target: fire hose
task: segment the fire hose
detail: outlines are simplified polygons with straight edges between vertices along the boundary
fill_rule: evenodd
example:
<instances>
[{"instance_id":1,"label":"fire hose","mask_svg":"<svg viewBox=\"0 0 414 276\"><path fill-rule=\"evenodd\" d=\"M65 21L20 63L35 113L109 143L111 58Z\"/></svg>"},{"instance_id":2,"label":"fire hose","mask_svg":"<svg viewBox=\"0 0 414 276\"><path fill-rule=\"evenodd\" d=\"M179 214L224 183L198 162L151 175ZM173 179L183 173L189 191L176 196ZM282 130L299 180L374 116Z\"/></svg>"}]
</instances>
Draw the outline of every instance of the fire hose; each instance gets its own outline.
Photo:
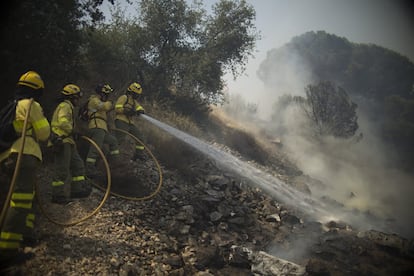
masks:
<instances>
[{"instance_id":1,"label":"fire hose","mask_svg":"<svg viewBox=\"0 0 414 276\"><path fill-rule=\"evenodd\" d=\"M80 223L90 218L96 214L102 207L110 194L111 184L111 175L108 162L104 154L98 145L90 138L85 136L81 136L81 138L86 140L93 145L98 152L104 163L105 169L106 169L107 183L104 196L101 201L98 205L93 211L81 218L75 221L67 222L60 222L54 219L50 216L46 212L43 207L44 206L40 200L39 196L36 197L39 204L39 208L43 215L50 221L55 224L62 226L66 226L66 227L75 225ZM39 190L38 184L36 181L36 190Z\"/></svg>"},{"instance_id":2,"label":"fire hose","mask_svg":"<svg viewBox=\"0 0 414 276\"><path fill-rule=\"evenodd\" d=\"M149 149L142 141L132 134L124 130L116 128L112 129L114 130L125 134L129 136L138 143L144 147L144 149L150 156L154 162L157 168L159 177L158 185L152 193L146 196L140 197L132 197L119 194L112 191L111 192L112 195L125 199L135 201L141 201L148 200L154 197L160 191L162 184L163 181L162 170L158 161L151 151ZM100 189L104 189L98 185L95 185Z\"/></svg>"},{"instance_id":3,"label":"fire hose","mask_svg":"<svg viewBox=\"0 0 414 276\"><path fill-rule=\"evenodd\" d=\"M39 188L38 182L36 180L35 189L36 199L41 213L50 221L55 224L68 227L78 224L92 217L100 210L110 194L124 199L136 201L143 201L154 197L160 190L163 182L162 175L162 171L157 159L144 143L136 137L128 132L120 129L114 129L114 130L125 133L138 143L144 146L144 148L153 160L157 168L159 175L159 181L157 187L150 195L141 197L131 197L122 195L111 191L111 174L108 162L104 154L98 145L91 139L85 136L81 136L81 138L86 140L94 146L103 160L106 171L107 181L106 189L97 184L93 185L102 190L106 191L105 192L104 196L98 206L91 212L85 216L77 220L69 222L61 222L52 218L45 210L43 206L44 206L38 194ZM21 157L23 152L26 134L27 123L31 105L33 101L32 98L30 104L24 123L22 136L22 145L18 153L17 160L9 190L1 213L0 222L2 227L8 208L15 182L20 169Z\"/></svg>"}]
</instances>

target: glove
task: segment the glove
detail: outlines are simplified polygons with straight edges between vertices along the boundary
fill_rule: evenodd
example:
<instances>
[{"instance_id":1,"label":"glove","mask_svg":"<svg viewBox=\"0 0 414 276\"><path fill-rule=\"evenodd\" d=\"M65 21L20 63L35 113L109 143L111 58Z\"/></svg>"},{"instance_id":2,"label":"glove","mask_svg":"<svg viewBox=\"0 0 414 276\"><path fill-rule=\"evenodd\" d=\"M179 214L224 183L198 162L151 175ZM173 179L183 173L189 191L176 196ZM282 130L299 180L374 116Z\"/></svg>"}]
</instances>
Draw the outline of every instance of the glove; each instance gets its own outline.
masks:
<instances>
[{"instance_id":1,"label":"glove","mask_svg":"<svg viewBox=\"0 0 414 276\"><path fill-rule=\"evenodd\" d=\"M137 115L145 114L145 111L142 109L138 110L136 112Z\"/></svg>"},{"instance_id":2,"label":"glove","mask_svg":"<svg viewBox=\"0 0 414 276\"><path fill-rule=\"evenodd\" d=\"M131 109L126 109L124 112L124 114L128 116L132 116L135 115L135 111Z\"/></svg>"},{"instance_id":3,"label":"glove","mask_svg":"<svg viewBox=\"0 0 414 276\"><path fill-rule=\"evenodd\" d=\"M50 141L52 144L52 145L57 147L63 145L63 138L52 132L50 136Z\"/></svg>"}]
</instances>

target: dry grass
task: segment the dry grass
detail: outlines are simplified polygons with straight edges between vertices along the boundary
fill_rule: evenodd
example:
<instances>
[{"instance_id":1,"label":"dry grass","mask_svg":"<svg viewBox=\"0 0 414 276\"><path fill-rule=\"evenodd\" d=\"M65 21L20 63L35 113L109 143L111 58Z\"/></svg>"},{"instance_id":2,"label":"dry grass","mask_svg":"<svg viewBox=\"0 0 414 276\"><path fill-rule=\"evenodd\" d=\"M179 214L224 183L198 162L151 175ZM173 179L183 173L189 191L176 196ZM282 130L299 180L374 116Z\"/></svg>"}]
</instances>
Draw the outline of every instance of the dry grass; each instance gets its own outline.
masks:
<instances>
[{"instance_id":1,"label":"dry grass","mask_svg":"<svg viewBox=\"0 0 414 276\"><path fill-rule=\"evenodd\" d=\"M155 156L164 165L170 168L179 170L184 173L188 170L189 165L193 163L195 158L200 158L200 155L193 149L183 142L148 122L144 120L138 120L137 125L142 131L144 143L148 145ZM144 101L143 105L147 114L152 117L162 122L196 137L200 137L202 135L202 131L190 118L178 114L167 106L154 103L145 103Z\"/></svg>"}]
</instances>

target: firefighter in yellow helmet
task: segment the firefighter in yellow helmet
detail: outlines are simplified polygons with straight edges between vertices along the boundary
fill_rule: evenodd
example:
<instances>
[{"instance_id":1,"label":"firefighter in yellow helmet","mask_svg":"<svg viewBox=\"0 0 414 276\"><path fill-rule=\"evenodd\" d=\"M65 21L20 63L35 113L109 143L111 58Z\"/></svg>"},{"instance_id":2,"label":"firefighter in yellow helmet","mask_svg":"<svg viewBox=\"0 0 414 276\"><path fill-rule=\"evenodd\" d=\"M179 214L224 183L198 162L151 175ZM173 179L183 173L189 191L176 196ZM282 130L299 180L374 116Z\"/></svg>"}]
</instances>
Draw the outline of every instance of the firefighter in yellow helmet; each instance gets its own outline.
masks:
<instances>
[{"instance_id":1,"label":"firefighter in yellow helmet","mask_svg":"<svg viewBox=\"0 0 414 276\"><path fill-rule=\"evenodd\" d=\"M119 156L119 147L117 139L113 135L109 133L107 119L108 121L108 112L112 110L113 106L112 102L107 99L113 90L108 83L103 85L98 85L95 90L96 94L91 96L88 101L88 109L89 121L88 125L89 129L88 136L95 141L95 142L101 149L104 144L109 144L109 154L111 163L117 163ZM92 177L96 176L97 171L96 168L96 162L99 155L95 147L91 145L88 152L86 160L86 172L88 176Z\"/></svg>"},{"instance_id":2,"label":"firefighter in yellow helmet","mask_svg":"<svg viewBox=\"0 0 414 276\"><path fill-rule=\"evenodd\" d=\"M23 246L28 243L28 239L33 237L33 231L35 216L32 207L34 196L34 186L42 159L42 153L38 142L46 142L50 134L50 126L48 121L43 114L43 110L38 101L43 92L44 86L44 82L38 73L34 71L28 71L21 76L18 81L15 97L17 101L15 120L13 123L15 131L19 136L9 149L0 153L0 161L5 172L11 178L22 143L21 133L23 132L24 123L30 103L30 98L34 99L31 106L27 121L25 142L20 162L20 168L15 183L8 209L2 225L0 237L0 263L5 264L12 264L19 261L23 261L28 258L29 254L25 254L22 250Z\"/></svg>"},{"instance_id":3,"label":"firefighter in yellow helmet","mask_svg":"<svg viewBox=\"0 0 414 276\"><path fill-rule=\"evenodd\" d=\"M134 81L133 83L129 85L125 94L120 96L117 100L115 106L116 115L115 120L115 124L116 128L126 131L138 138L142 135L134 123L134 117L145 113L143 108L137 100L142 93L142 88L140 84ZM135 144L135 153L132 158L134 161L138 159L143 160L143 155L144 147L139 144ZM121 143L125 136L125 134L121 132L117 132L116 134L119 142Z\"/></svg>"},{"instance_id":4,"label":"firefighter in yellow helmet","mask_svg":"<svg viewBox=\"0 0 414 276\"><path fill-rule=\"evenodd\" d=\"M91 189L90 185L86 182L85 175L85 168L84 163L78 152L74 138L75 124L75 117L74 109L78 104L82 96L82 92L78 86L74 84L66 84L60 92L61 97L59 98L60 102L55 109L52 117L51 126L52 128L51 143L54 148L55 158L55 163L56 167L52 183L52 202L57 203L66 203L68 199L65 190L70 190L70 198L78 198L87 197L90 193ZM69 189L65 189L65 185L69 185Z\"/></svg>"}]
</instances>

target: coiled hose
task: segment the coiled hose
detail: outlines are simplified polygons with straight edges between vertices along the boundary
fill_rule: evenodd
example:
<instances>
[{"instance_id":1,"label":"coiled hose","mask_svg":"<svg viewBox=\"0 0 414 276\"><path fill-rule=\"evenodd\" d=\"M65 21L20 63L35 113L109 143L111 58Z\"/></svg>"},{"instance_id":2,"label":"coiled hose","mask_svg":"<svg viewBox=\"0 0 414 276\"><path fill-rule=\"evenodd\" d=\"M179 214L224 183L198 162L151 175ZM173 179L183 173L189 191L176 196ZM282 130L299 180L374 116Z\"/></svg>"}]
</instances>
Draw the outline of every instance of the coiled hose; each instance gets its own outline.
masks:
<instances>
[{"instance_id":1,"label":"coiled hose","mask_svg":"<svg viewBox=\"0 0 414 276\"><path fill-rule=\"evenodd\" d=\"M98 152L104 163L105 169L106 167L107 183L106 190L104 196L101 201L99 205L90 213L83 217L75 221L69 222L60 222L54 219L50 216L47 213L44 209L41 201L38 196L36 197L38 201L39 208L41 212L48 220L57 225L64 226L66 227L73 226L82 222L90 218L98 212L102 207L109 196L110 195L111 183L111 173L110 171L108 162L104 154L98 145L90 138L85 136L81 136L81 138L86 140L94 146ZM36 188L38 191L38 185L36 182Z\"/></svg>"},{"instance_id":2,"label":"coiled hose","mask_svg":"<svg viewBox=\"0 0 414 276\"><path fill-rule=\"evenodd\" d=\"M117 197L118 197L129 200L136 201L141 201L148 200L152 198L158 194L162 186L163 181L162 170L160 165L158 161L151 151L148 148L142 141L132 134L124 130L116 128L115 128L111 130L113 130L124 133L125 134L129 136L138 143L144 146L145 151L150 155L156 165L158 171L159 177L159 181L157 186L155 190L150 194L146 196L140 197L132 197L119 194L111 191L111 194ZM103 189L99 185L95 185L100 189Z\"/></svg>"}]
</instances>

